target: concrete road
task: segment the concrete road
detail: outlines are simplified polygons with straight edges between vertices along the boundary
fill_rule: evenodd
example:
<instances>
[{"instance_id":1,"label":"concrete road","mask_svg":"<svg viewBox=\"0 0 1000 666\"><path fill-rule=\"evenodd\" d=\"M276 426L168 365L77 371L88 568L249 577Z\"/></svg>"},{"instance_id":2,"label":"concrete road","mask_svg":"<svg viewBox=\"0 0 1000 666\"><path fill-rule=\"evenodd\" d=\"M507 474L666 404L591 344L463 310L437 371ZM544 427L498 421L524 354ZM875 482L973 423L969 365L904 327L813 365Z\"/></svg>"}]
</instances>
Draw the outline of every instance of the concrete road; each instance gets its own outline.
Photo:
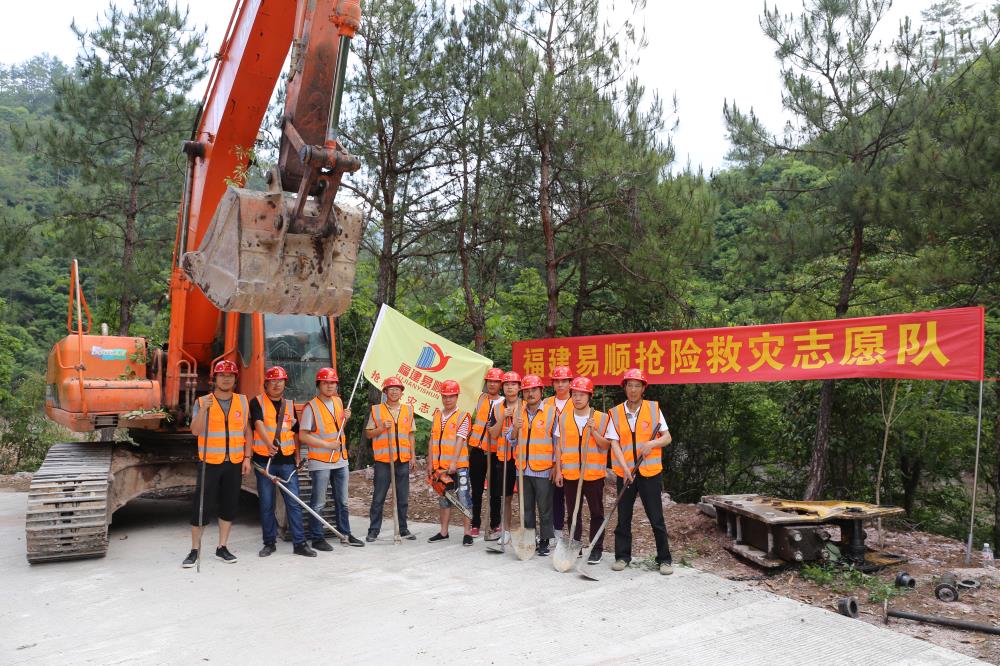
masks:
<instances>
[{"instance_id":1,"label":"concrete road","mask_svg":"<svg viewBox=\"0 0 1000 666\"><path fill-rule=\"evenodd\" d=\"M177 502L136 501L115 515L109 555L102 559L29 566L24 557L23 517L27 494L0 491L0 568L4 602L0 612L0 664L304 663L308 660L363 663L524 663L819 664L971 664L977 661L931 644L685 567L670 577L636 569L613 574L608 557L600 566L602 581L594 582L553 571L549 557L520 562L513 556L486 553L481 542L464 548L455 533L446 545L425 543L434 527L414 525L420 540L395 546L388 539L360 548L340 547L315 559L292 556L290 543L265 560L256 556L261 539L251 502L243 506L230 546L241 560L232 566L206 556L200 573L179 566L188 549L187 505ZM354 516L355 533L364 534L367 520ZM210 527L206 553L214 553L215 531Z\"/></svg>"}]
</instances>

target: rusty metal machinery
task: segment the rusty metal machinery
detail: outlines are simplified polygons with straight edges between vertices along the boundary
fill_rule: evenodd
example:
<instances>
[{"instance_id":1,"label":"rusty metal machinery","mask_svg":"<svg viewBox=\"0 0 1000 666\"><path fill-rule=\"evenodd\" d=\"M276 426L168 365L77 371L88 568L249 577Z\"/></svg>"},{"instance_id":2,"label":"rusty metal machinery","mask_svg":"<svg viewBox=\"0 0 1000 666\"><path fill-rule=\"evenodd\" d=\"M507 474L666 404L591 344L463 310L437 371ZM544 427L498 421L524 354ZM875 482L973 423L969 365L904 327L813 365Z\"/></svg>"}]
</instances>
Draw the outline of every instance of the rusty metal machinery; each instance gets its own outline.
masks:
<instances>
[{"instance_id":1,"label":"rusty metal machinery","mask_svg":"<svg viewBox=\"0 0 1000 666\"><path fill-rule=\"evenodd\" d=\"M706 496L702 498L702 508L713 510L719 527L734 541L726 546L730 551L765 568L776 568L787 564L830 560L831 549L827 547L833 536L832 527L839 527L840 541L836 543L843 561L864 568L875 568L901 562L903 558L867 550L863 522L902 514L902 508L847 501L793 501L753 494Z\"/></svg>"}]
</instances>

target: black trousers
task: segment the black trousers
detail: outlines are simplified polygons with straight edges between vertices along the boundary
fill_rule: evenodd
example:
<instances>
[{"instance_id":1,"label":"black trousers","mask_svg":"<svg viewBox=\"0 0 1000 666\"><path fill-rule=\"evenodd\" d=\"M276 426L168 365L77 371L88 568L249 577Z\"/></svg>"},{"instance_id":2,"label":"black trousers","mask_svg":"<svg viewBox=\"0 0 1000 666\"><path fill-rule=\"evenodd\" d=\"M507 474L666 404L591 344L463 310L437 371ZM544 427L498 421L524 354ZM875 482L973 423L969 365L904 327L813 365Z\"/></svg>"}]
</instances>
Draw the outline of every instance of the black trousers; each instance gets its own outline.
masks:
<instances>
[{"instance_id":1,"label":"black trousers","mask_svg":"<svg viewBox=\"0 0 1000 666\"><path fill-rule=\"evenodd\" d=\"M504 462L499 460L495 456L491 456L492 460L492 466L490 478L490 528L495 530L501 523L501 496L504 484ZM516 480L516 467L514 461L507 461L506 477L506 497L512 497Z\"/></svg>"},{"instance_id":2,"label":"black trousers","mask_svg":"<svg viewBox=\"0 0 1000 666\"><path fill-rule=\"evenodd\" d=\"M219 464L205 464L205 484L203 517L200 526L207 525L215 517L228 522L234 521L237 511L242 481L242 464L224 461ZM199 526L199 506L201 499L201 469L199 464L190 522L191 526Z\"/></svg>"},{"instance_id":3,"label":"black trousers","mask_svg":"<svg viewBox=\"0 0 1000 666\"><path fill-rule=\"evenodd\" d=\"M469 472L472 500L472 512L471 527L479 529L481 525L482 502L486 479L487 453L481 449L469 446Z\"/></svg>"},{"instance_id":4,"label":"black trousers","mask_svg":"<svg viewBox=\"0 0 1000 666\"><path fill-rule=\"evenodd\" d=\"M668 537L662 510L661 493L663 488L661 474L650 477L636 476L635 480L624 493L618 507L618 521L615 531L615 559L630 562L632 557L632 531L631 527L635 498L639 497L652 528L657 550L656 560L658 564L671 563L672 559L669 548ZM618 477L616 487L619 492L623 486L623 479Z\"/></svg>"}]
</instances>

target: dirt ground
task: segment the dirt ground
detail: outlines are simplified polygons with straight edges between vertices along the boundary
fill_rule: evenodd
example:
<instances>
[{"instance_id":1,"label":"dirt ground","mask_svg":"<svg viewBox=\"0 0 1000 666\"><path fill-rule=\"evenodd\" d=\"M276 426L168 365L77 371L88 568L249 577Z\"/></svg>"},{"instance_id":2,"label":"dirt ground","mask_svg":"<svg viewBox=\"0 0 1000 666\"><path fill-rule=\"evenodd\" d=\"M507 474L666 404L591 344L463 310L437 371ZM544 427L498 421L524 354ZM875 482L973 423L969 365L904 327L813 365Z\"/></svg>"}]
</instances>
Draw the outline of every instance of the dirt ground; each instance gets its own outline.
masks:
<instances>
[{"instance_id":1,"label":"dirt ground","mask_svg":"<svg viewBox=\"0 0 1000 666\"><path fill-rule=\"evenodd\" d=\"M888 600L891 608L1000 626L1000 569L965 568L963 542L919 531L898 531L887 527L882 536L882 550L907 557L907 563L887 568L874 575L890 585L900 571L905 571L917 580L917 587ZM871 602L867 588L846 589L820 585L803 577L796 566L768 572L738 558L725 549L726 537L717 527L714 519L703 514L696 505L676 504L664 492L663 500L674 566L690 566L730 579L761 587L773 593L835 612L837 599L852 595L858 599L860 619L871 624L883 625L882 603ZM889 628L988 662L1000 664L1000 637L892 618ZM438 521L437 496L424 480L423 463L420 459L412 472L408 513L410 520L433 523ZM638 501L633 520L633 566L651 563L656 548L647 520ZM961 579L974 578L982 583L978 590L962 590L958 601L949 603L937 600L933 592L936 579L946 572L953 572ZM349 505L352 515L367 515L371 499L372 469L352 471ZM17 475L0 475L0 489L27 491L31 475L22 473ZM605 557L612 557L616 516L612 516L605 538ZM614 483L609 479L605 488L605 506L609 507L615 499ZM391 493L386 503L384 530L391 529ZM451 522L457 528L452 534L461 534L461 515L454 511ZM869 530L869 546L876 546L877 536L873 525ZM586 538L586 503L579 518L584 521ZM974 556L973 567L978 567L978 558ZM515 497L514 508L516 521L517 505Z\"/></svg>"}]
</instances>

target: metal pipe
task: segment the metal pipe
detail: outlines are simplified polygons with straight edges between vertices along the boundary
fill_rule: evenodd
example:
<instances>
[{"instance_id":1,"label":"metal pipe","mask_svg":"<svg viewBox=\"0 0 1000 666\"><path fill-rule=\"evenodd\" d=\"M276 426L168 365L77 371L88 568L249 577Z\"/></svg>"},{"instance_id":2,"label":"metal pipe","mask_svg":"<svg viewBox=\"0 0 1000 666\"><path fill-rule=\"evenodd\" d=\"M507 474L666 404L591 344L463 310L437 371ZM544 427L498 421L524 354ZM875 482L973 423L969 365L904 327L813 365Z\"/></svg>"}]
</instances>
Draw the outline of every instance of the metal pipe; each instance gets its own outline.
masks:
<instances>
[{"instance_id":1,"label":"metal pipe","mask_svg":"<svg viewBox=\"0 0 1000 666\"><path fill-rule=\"evenodd\" d=\"M982 409L984 381L981 378L979 386L979 393L977 427L974 472L970 516L970 524L966 547L965 560L966 565L971 564L971 557L976 505L978 480L978 472L982 424Z\"/></svg>"},{"instance_id":2,"label":"metal pipe","mask_svg":"<svg viewBox=\"0 0 1000 666\"><path fill-rule=\"evenodd\" d=\"M894 617L902 619L938 624L951 627L981 632L996 635L1000 635L1000 627L979 623L953 619L944 617L923 615L906 611L891 610L886 610L886 624L888 621L888 617Z\"/></svg>"},{"instance_id":3,"label":"metal pipe","mask_svg":"<svg viewBox=\"0 0 1000 666\"><path fill-rule=\"evenodd\" d=\"M340 39L336 66L337 72L326 137L327 144L338 141L339 129L339 122L343 92L345 85L346 72L351 38L341 34Z\"/></svg>"}]
</instances>

